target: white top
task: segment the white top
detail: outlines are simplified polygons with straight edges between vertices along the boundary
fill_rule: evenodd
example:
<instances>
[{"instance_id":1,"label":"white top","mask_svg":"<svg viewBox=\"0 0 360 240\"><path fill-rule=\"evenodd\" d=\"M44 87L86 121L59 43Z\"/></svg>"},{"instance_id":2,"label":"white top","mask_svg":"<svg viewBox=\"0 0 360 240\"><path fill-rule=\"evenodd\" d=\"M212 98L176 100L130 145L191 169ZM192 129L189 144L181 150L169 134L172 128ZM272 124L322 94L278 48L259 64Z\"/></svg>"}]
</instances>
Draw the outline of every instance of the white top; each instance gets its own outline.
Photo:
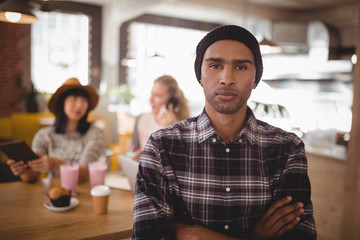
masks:
<instances>
[{"instance_id":1,"label":"white top","mask_svg":"<svg viewBox=\"0 0 360 240\"><path fill-rule=\"evenodd\" d=\"M146 143L151 134L156 131L162 128L164 128L156 122L155 117L152 113L144 113L139 116L137 127L138 135L138 137L141 150L142 149L144 149Z\"/></svg>"},{"instance_id":2,"label":"white top","mask_svg":"<svg viewBox=\"0 0 360 240\"><path fill-rule=\"evenodd\" d=\"M72 161L81 165L87 165L91 162L97 161L104 153L106 142L104 131L92 124L91 125L87 132L83 135L76 131L67 132L64 134L55 133L55 129L53 126L40 129L35 136L32 143L32 148L35 153L42 153L69 163Z\"/></svg>"}]
</instances>

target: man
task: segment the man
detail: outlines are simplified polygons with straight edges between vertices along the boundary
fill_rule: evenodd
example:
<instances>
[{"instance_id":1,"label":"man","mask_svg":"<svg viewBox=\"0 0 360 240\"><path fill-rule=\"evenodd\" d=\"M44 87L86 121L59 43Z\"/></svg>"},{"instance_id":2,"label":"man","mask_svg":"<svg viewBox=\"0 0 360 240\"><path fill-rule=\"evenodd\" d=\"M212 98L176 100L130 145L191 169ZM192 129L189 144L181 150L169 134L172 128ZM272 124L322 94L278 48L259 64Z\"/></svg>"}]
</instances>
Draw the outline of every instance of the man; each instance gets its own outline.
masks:
<instances>
[{"instance_id":1,"label":"man","mask_svg":"<svg viewBox=\"0 0 360 240\"><path fill-rule=\"evenodd\" d=\"M185 120L165 129L160 130L152 134L141 156L135 197L133 239L261 239L316 239L316 230L314 221L309 178L307 174L307 163L303 142L295 135L256 120L246 102L261 79L263 68L259 45L255 37L248 31L238 26L228 25L216 28L207 34L199 43L196 51L195 70L196 76L204 91L205 97L205 109L199 116Z\"/></svg>"}]
</instances>

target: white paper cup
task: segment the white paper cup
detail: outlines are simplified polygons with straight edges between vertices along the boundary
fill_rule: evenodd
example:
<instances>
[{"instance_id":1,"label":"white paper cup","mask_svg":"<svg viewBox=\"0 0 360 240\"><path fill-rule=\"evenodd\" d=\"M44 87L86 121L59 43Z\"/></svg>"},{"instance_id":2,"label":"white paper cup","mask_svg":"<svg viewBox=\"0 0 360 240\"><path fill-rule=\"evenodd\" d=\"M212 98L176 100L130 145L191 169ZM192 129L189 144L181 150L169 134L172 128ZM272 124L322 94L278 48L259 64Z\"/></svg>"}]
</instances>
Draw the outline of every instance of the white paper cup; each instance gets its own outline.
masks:
<instances>
[{"instance_id":1,"label":"white paper cup","mask_svg":"<svg viewBox=\"0 0 360 240\"><path fill-rule=\"evenodd\" d=\"M104 185L96 185L98 186L93 187L90 192L93 199L93 203L94 213L97 214L107 214L108 202L111 191L109 187Z\"/></svg>"}]
</instances>

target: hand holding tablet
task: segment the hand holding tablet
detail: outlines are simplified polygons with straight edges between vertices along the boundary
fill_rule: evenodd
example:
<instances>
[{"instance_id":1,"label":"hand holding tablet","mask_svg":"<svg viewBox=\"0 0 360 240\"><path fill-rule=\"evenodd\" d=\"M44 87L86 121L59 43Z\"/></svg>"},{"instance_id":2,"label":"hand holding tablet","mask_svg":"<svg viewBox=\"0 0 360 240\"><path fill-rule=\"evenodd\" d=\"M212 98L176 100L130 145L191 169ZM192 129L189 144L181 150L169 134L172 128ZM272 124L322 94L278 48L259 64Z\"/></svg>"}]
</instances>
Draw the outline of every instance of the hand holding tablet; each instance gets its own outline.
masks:
<instances>
[{"instance_id":1,"label":"hand holding tablet","mask_svg":"<svg viewBox=\"0 0 360 240\"><path fill-rule=\"evenodd\" d=\"M26 143L25 141L8 141L10 142L1 143L0 146L0 150L10 159L12 159L16 161L23 161L26 165L28 161L30 161L39 158Z\"/></svg>"}]
</instances>

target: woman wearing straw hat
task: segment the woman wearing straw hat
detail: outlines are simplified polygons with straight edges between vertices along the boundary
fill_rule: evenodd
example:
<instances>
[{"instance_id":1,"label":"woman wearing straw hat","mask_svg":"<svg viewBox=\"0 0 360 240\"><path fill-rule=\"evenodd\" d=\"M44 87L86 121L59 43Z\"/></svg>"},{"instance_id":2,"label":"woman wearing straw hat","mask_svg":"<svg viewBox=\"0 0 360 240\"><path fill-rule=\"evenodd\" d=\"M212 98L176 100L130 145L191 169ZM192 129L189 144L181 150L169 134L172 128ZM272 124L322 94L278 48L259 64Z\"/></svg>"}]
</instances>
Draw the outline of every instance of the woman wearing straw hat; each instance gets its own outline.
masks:
<instances>
[{"instance_id":1,"label":"woman wearing straw hat","mask_svg":"<svg viewBox=\"0 0 360 240\"><path fill-rule=\"evenodd\" d=\"M23 181L28 182L36 180L40 173L46 173L50 172L55 176L59 176L59 166L64 163L78 163L80 167L79 170L79 183L88 179L88 172L87 165L91 162L97 161L103 153L106 144L104 131L87 121L88 113L95 108L99 100L99 96L94 88L88 85L87 86L81 85L78 79L74 78L70 78L63 83L52 96L48 103L48 107L51 112L55 114L55 121L54 125L40 129L36 134L32 143L32 149L40 158L28 162L28 166L21 161L7 160L14 175L20 176Z\"/></svg>"}]
</instances>

